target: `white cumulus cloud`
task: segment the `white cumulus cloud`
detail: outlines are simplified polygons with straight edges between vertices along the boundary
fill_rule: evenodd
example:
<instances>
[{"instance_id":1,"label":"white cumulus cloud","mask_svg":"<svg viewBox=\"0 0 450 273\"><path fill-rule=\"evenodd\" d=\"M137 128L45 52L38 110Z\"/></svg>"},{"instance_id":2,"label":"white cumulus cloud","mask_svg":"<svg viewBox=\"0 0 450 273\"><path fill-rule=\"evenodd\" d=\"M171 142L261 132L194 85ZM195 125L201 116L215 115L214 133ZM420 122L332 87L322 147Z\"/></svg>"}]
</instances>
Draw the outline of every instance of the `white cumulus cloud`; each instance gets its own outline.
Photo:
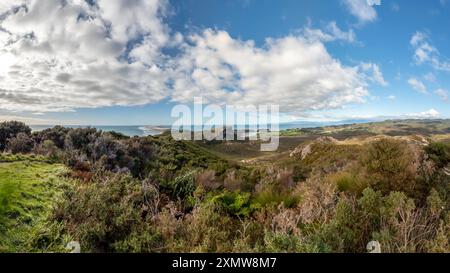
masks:
<instances>
[{"instance_id":1,"label":"white cumulus cloud","mask_svg":"<svg viewBox=\"0 0 450 273\"><path fill-rule=\"evenodd\" d=\"M167 90L165 86L166 76L162 66L164 58L160 50L170 40L167 27L162 23L166 2L156 0L138 0L134 1L116 0L112 1L98 0L94 6L82 0L49 0L45 1L29 0L2 2L1 8L5 13L0 18L0 109L12 111L22 110L29 111L63 111L81 107L93 107L117 105L135 105L156 102L167 96Z\"/></svg>"},{"instance_id":2,"label":"white cumulus cloud","mask_svg":"<svg viewBox=\"0 0 450 273\"><path fill-rule=\"evenodd\" d=\"M208 102L239 104L269 104L276 103L286 111L302 111L341 107L346 104L363 102L368 93L367 84L357 67L348 67L343 65L337 60L330 56L322 42L314 42L299 36L290 36L278 39L268 39L263 47L257 47L253 41L243 41L232 38L227 32L208 29L202 33L191 36L189 43L185 45L184 52L178 62L172 100L185 102L192 100L192 96L203 96Z\"/></svg>"},{"instance_id":3,"label":"white cumulus cloud","mask_svg":"<svg viewBox=\"0 0 450 273\"><path fill-rule=\"evenodd\" d=\"M434 109L430 109L430 110L418 113L411 113L406 115L407 117L417 119L429 119L438 118L440 117L440 113L436 110Z\"/></svg>"},{"instance_id":4,"label":"white cumulus cloud","mask_svg":"<svg viewBox=\"0 0 450 273\"><path fill-rule=\"evenodd\" d=\"M244 41L231 37L227 32L209 29L186 36L170 31L165 21L170 8L167 0L99 0L90 2L83 0L30 0L12 1L2 0L0 6L0 111L30 112L71 111L81 108L91 108L120 105L127 106L156 103L166 98L176 102L192 102L194 96L202 96L209 102L240 104L279 104L282 110L299 113L306 111L341 107L350 103L363 103L369 95L369 83L387 84L378 65L366 63L362 66L346 66L329 54L324 43L338 40L352 43L356 41L354 30L343 31L332 21L320 32L309 29L297 35L290 35L275 39L267 38L265 45L257 46L252 40ZM173 49L177 55L165 54L167 48Z\"/></svg>"}]
</instances>

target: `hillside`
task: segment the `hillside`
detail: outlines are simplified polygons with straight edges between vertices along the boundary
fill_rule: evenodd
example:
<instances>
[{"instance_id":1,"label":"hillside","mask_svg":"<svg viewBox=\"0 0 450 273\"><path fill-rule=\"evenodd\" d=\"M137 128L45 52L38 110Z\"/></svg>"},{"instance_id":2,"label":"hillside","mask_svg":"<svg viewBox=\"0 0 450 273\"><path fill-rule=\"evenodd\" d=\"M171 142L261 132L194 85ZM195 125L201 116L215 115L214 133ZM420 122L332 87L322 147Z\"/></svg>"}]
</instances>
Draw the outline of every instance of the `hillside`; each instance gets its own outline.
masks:
<instances>
[{"instance_id":1,"label":"hillside","mask_svg":"<svg viewBox=\"0 0 450 273\"><path fill-rule=\"evenodd\" d=\"M4 252L64 252L65 243L73 240L80 243L83 252L366 252L367 243L374 240L380 242L383 252L450 252L450 147L446 121L387 121L389 122L282 131L280 150L264 154L259 151L259 142L202 142L176 141L168 134L152 137L128 137L112 132L104 132L91 128L72 129L56 127L32 134L25 124L15 122L2 124L8 133L0 159L0 229L0 250Z\"/></svg>"},{"instance_id":2,"label":"hillside","mask_svg":"<svg viewBox=\"0 0 450 273\"><path fill-rule=\"evenodd\" d=\"M320 137L329 136L348 144L357 144L366 143L380 136L402 137L405 139L417 137L426 139L429 141L437 141L446 143L450 143L450 120L388 120L388 121L359 124L352 124L312 128L294 129L284 130L280 132L280 144L279 148L276 152L268 153L260 152L260 144L258 141L232 142L197 142L198 145L203 147L212 153L221 156L230 160L243 163L250 162L269 162L281 158L285 158L299 145L306 142L311 141Z\"/></svg>"}]
</instances>

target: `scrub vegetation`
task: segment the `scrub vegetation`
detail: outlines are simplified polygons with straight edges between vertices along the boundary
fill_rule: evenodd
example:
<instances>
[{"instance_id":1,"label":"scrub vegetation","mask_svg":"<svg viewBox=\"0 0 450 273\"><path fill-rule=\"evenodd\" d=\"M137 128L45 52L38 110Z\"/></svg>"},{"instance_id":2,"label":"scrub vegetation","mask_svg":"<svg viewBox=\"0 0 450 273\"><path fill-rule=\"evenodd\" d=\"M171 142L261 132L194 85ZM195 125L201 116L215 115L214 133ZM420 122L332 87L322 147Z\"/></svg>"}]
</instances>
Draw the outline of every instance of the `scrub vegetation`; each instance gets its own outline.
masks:
<instances>
[{"instance_id":1,"label":"scrub vegetation","mask_svg":"<svg viewBox=\"0 0 450 273\"><path fill-rule=\"evenodd\" d=\"M3 123L0 128L3 153L0 157L0 252L61 252L68 240L80 241L82 252L367 252L366 245L373 240L379 241L383 252L450 252L450 145L446 140L448 121L390 121L374 124L283 131L279 152L263 154L255 150L258 145L249 141L220 143L174 141L168 133L153 137L127 137L117 133L99 131L93 128L68 129L59 126L39 132L31 132L24 123Z\"/></svg>"}]
</instances>

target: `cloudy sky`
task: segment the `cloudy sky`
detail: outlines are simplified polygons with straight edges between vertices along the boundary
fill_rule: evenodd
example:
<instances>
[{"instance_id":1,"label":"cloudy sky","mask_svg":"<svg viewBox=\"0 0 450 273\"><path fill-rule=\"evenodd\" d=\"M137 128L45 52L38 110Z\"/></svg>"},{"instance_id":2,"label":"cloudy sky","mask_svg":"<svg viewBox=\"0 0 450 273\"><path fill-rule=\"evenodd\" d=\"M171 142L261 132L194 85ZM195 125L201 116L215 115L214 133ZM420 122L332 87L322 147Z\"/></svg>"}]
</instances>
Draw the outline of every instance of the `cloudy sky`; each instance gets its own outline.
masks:
<instances>
[{"instance_id":1,"label":"cloudy sky","mask_svg":"<svg viewBox=\"0 0 450 273\"><path fill-rule=\"evenodd\" d=\"M285 120L325 120L403 118L450 118L450 0L303 0L172 0L0 0L0 119L20 119L29 123L54 124L129 125L152 124L171 124L170 111L175 104L190 104L195 96L202 96L207 103L243 105L250 104L279 104Z\"/></svg>"}]
</instances>

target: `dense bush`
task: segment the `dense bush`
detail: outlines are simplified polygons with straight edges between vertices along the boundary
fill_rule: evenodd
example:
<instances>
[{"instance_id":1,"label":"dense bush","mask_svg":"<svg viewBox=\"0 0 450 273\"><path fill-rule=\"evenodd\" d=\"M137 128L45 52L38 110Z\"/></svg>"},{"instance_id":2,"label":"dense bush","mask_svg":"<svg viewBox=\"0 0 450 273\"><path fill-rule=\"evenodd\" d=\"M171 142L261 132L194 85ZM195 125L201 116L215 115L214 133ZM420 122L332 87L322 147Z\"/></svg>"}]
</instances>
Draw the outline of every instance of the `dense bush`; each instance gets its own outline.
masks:
<instances>
[{"instance_id":1,"label":"dense bush","mask_svg":"<svg viewBox=\"0 0 450 273\"><path fill-rule=\"evenodd\" d=\"M8 122L4 122L0 123L0 150L4 150L7 143L8 139L13 138L14 138L20 133L22 133L28 136L31 134L31 128L24 124L24 123L16 121L6 121Z\"/></svg>"},{"instance_id":2,"label":"dense bush","mask_svg":"<svg viewBox=\"0 0 450 273\"><path fill-rule=\"evenodd\" d=\"M285 168L279 169L268 168L265 175L261 179L255 187L255 198L258 203L264 206L269 205L274 205L282 203L287 206L290 207L296 204L297 198L291 195L291 192L295 185L293 178L293 171Z\"/></svg>"},{"instance_id":3,"label":"dense bush","mask_svg":"<svg viewBox=\"0 0 450 273\"><path fill-rule=\"evenodd\" d=\"M150 137L144 138L133 138L125 142L127 155L128 156L122 157L122 165L126 165L128 169L129 169L133 176L138 177L144 178L157 166L156 162L152 162L155 160L157 152L157 146L154 139Z\"/></svg>"},{"instance_id":4,"label":"dense bush","mask_svg":"<svg viewBox=\"0 0 450 273\"><path fill-rule=\"evenodd\" d=\"M210 201L217 205L217 206L230 215L243 217L247 217L251 215L255 210L259 208L259 204L252 203L250 197L250 193L244 193L224 191L224 192L220 194L213 197Z\"/></svg>"},{"instance_id":5,"label":"dense bush","mask_svg":"<svg viewBox=\"0 0 450 273\"><path fill-rule=\"evenodd\" d=\"M193 143L175 141L167 134L156 137L129 138L115 133L102 132L92 128L68 129L56 127L32 135L35 142L34 153L63 160L71 169L69 176L75 179L75 187L67 189L48 224L48 228L37 234L31 243L41 249L49 245L55 246L70 238L81 243L82 251L97 252L366 252L367 242L374 240L380 241L383 252L450 252L450 213L450 180L446 172L449 162L449 145L433 143L424 148L406 141L387 137L360 144L340 145L332 143L318 143L311 145L310 153L304 159L292 158L246 167L221 159ZM29 151L26 140L30 140L29 133L8 134L8 145L15 142L16 151ZM22 156L9 155L4 158L18 158Z\"/></svg>"},{"instance_id":6,"label":"dense bush","mask_svg":"<svg viewBox=\"0 0 450 273\"><path fill-rule=\"evenodd\" d=\"M71 129L60 126L54 126L53 128L49 128L41 131L35 132L33 133L33 137L37 143L42 143L46 141L52 141L57 148L62 149L64 148L66 136Z\"/></svg>"},{"instance_id":7,"label":"dense bush","mask_svg":"<svg viewBox=\"0 0 450 273\"><path fill-rule=\"evenodd\" d=\"M413 194L416 186L417 170L417 166L413 165L418 162L407 143L403 141L386 138L370 143L365 154L362 159L361 166L366 169L366 177L363 178L375 189L379 190L386 194L392 191L402 191L408 194Z\"/></svg>"},{"instance_id":8,"label":"dense bush","mask_svg":"<svg viewBox=\"0 0 450 273\"><path fill-rule=\"evenodd\" d=\"M425 149L431 160L433 160L439 169L440 168L445 167L450 164L450 144L447 144L438 142L434 142L427 146Z\"/></svg>"},{"instance_id":9,"label":"dense bush","mask_svg":"<svg viewBox=\"0 0 450 273\"><path fill-rule=\"evenodd\" d=\"M50 158L50 159L54 161L58 161L62 159L63 155L63 151L58 148L54 143L52 140L46 140L41 143L37 144L36 144L33 151L37 154L46 156Z\"/></svg>"},{"instance_id":10,"label":"dense bush","mask_svg":"<svg viewBox=\"0 0 450 273\"><path fill-rule=\"evenodd\" d=\"M30 138L28 134L22 133L18 133L15 137L9 138L6 145L6 150L10 151L12 154L25 153L30 153L34 146L34 142L32 138Z\"/></svg>"},{"instance_id":11,"label":"dense bush","mask_svg":"<svg viewBox=\"0 0 450 273\"><path fill-rule=\"evenodd\" d=\"M173 180L168 183L168 188L171 195L175 200L179 199L177 200L185 201L191 197L192 197L195 190L196 189L194 177L194 173L193 172L189 172L189 173L184 174L177 177Z\"/></svg>"},{"instance_id":12,"label":"dense bush","mask_svg":"<svg viewBox=\"0 0 450 273\"><path fill-rule=\"evenodd\" d=\"M88 185L79 185L74 192L68 192L65 201L56 209L55 220L59 222L65 222L69 233L80 242L84 251L103 252L109 252L113 251L152 252L158 251L162 244L162 239L152 224L151 215L143 212L147 210L149 205L153 203L158 196L147 195L148 190L138 181L127 175L110 173L97 176Z\"/></svg>"}]
</instances>

